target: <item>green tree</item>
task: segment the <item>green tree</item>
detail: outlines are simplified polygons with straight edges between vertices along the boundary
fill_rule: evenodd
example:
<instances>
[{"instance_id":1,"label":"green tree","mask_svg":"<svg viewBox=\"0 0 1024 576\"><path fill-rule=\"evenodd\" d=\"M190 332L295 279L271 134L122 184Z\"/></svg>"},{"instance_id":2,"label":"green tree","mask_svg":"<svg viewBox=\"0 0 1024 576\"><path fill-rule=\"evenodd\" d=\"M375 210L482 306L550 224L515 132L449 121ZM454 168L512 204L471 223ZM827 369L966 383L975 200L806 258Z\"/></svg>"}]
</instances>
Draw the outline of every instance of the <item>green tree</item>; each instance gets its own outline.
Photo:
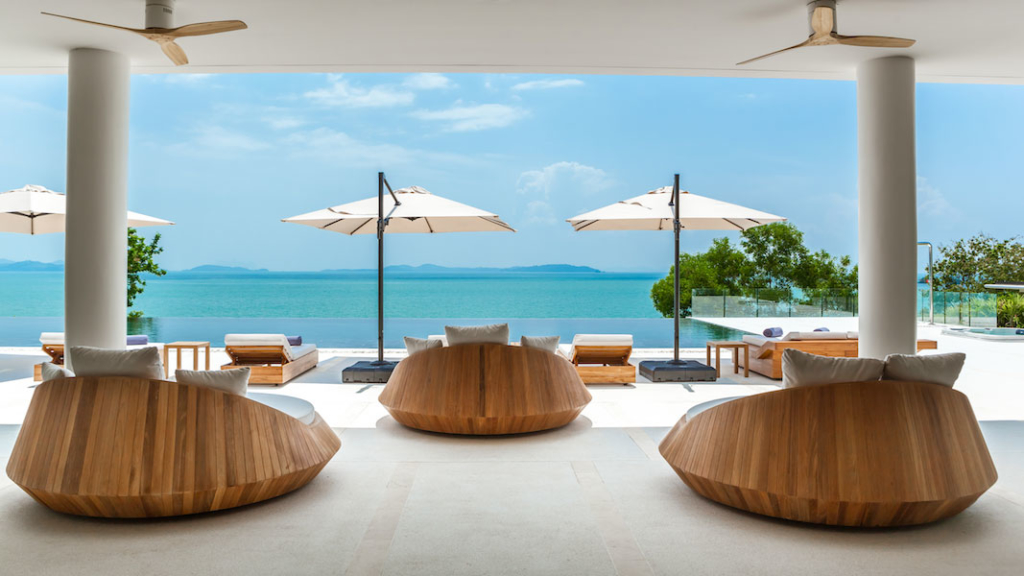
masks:
<instances>
[{"instance_id":1,"label":"green tree","mask_svg":"<svg viewBox=\"0 0 1024 576\"><path fill-rule=\"evenodd\" d=\"M979 234L971 238L958 240L950 245L939 245L940 258L933 265L936 289L966 292L983 292L985 283L1002 282L1024 282L1024 247L1016 237L1003 240L998 240L984 234Z\"/></svg>"},{"instance_id":2,"label":"green tree","mask_svg":"<svg viewBox=\"0 0 1024 576\"><path fill-rule=\"evenodd\" d=\"M159 233L155 234L152 241L148 242L132 228L128 228L127 277L127 307L131 308L137 296L141 294L144 290L146 283L142 276L145 273L162 276L167 272L157 264L154 258L163 252L163 248L158 245L161 238ZM144 314L141 310L131 310L128 318L138 318Z\"/></svg>"},{"instance_id":3,"label":"green tree","mask_svg":"<svg viewBox=\"0 0 1024 576\"><path fill-rule=\"evenodd\" d=\"M803 243L803 234L792 223L781 222L755 227L742 232L741 244L749 260L749 271L748 281L751 286L771 289L782 292L788 292L793 288L801 263L808 255L808 250Z\"/></svg>"},{"instance_id":4,"label":"green tree","mask_svg":"<svg viewBox=\"0 0 1024 576\"><path fill-rule=\"evenodd\" d=\"M707 252L696 254L680 254L680 308L682 316L691 316L692 294L693 289L704 289L737 291L742 286L745 276L749 274L747 259L743 252L729 242L728 238L714 239L712 246ZM665 317L673 317L673 300L674 268L670 268L668 276L656 282L651 291L651 297L656 309Z\"/></svg>"}]
</instances>

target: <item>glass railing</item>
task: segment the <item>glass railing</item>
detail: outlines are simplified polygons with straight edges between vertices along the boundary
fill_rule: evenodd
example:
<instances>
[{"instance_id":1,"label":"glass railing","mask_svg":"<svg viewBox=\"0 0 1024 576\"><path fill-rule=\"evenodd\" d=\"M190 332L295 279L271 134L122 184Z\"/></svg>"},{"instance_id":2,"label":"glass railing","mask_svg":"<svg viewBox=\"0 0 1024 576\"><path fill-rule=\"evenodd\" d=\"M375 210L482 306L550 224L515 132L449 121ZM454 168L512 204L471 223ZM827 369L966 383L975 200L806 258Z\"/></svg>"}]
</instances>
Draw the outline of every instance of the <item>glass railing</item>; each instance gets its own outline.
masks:
<instances>
[{"instance_id":1,"label":"glass railing","mask_svg":"<svg viewBox=\"0 0 1024 576\"><path fill-rule=\"evenodd\" d=\"M973 327L997 327L997 295L989 293L949 292L934 291L934 322L942 324L949 324ZM919 318L923 321L929 321L929 289L919 289L918 305L919 311Z\"/></svg>"},{"instance_id":2,"label":"glass railing","mask_svg":"<svg viewBox=\"0 0 1024 576\"><path fill-rule=\"evenodd\" d=\"M693 317L851 317L857 315L858 298L856 291L824 291L783 290L768 288L755 288L738 291L727 291L703 289L693 289L691 309Z\"/></svg>"}]
</instances>

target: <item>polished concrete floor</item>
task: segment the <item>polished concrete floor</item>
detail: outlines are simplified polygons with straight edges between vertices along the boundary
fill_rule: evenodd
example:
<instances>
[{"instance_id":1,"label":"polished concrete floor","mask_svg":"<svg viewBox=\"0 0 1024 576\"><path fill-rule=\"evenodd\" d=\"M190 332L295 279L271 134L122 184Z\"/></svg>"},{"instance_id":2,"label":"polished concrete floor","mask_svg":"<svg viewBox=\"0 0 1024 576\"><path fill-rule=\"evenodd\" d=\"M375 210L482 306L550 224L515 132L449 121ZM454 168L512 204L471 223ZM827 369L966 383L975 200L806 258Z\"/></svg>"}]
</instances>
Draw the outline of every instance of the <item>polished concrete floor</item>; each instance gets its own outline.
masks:
<instances>
[{"instance_id":1,"label":"polished concrete floor","mask_svg":"<svg viewBox=\"0 0 1024 576\"><path fill-rule=\"evenodd\" d=\"M108 521L64 516L40 506L4 477L0 481L0 575L85 574L341 574L444 575L519 574L529 575L700 574L1021 574L1024 565L1024 421L983 419L982 426L1000 474L1000 481L970 509L955 518L924 527L890 530L829 529L763 518L711 503L690 492L657 453L657 444L685 408L708 398L767 390L776 386L762 379L745 379L728 374L717 384L592 387L595 400L579 420L560 430L514 437L488 438L453 437L419 432L398 426L375 402L380 388L324 383L351 358L334 357L301 381L278 391L312 399L343 440L341 451L317 479L301 490L278 499L231 511L170 520ZM6 462L31 390L28 379L0 381L0 461ZM0 358L0 368L22 373L18 358Z\"/></svg>"}]
</instances>

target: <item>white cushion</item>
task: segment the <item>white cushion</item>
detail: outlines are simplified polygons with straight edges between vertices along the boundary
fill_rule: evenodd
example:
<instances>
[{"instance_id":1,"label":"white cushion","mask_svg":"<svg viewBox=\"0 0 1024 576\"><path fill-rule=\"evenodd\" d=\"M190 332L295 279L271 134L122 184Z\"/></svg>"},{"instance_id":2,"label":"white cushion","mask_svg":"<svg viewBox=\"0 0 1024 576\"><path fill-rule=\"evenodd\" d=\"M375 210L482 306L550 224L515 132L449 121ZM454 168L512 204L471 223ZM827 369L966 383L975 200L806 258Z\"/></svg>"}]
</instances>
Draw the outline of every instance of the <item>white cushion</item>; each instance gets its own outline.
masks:
<instances>
[{"instance_id":1,"label":"white cushion","mask_svg":"<svg viewBox=\"0 0 1024 576\"><path fill-rule=\"evenodd\" d=\"M285 356L290 362L301 356L294 354L293 350L287 338L284 334L226 334L224 338L225 345L234 347L261 346L283 347Z\"/></svg>"},{"instance_id":2,"label":"white cushion","mask_svg":"<svg viewBox=\"0 0 1024 576\"><path fill-rule=\"evenodd\" d=\"M425 339L405 336L404 341L408 354L412 355L412 354L432 348L439 348L443 347L443 342L437 339L433 339L429 338Z\"/></svg>"},{"instance_id":3,"label":"white cushion","mask_svg":"<svg viewBox=\"0 0 1024 576\"><path fill-rule=\"evenodd\" d=\"M539 349L554 353L558 350L558 346L560 338L559 336L527 336L523 335L520 341L521 346L526 347Z\"/></svg>"},{"instance_id":4,"label":"white cushion","mask_svg":"<svg viewBox=\"0 0 1024 576\"><path fill-rule=\"evenodd\" d=\"M178 383L193 386L209 388L240 396L244 396L246 392L250 374L250 367L223 370L197 371L177 369L175 373L175 379Z\"/></svg>"},{"instance_id":5,"label":"white cushion","mask_svg":"<svg viewBox=\"0 0 1024 576\"><path fill-rule=\"evenodd\" d=\"M445 326L445 332L449 347L462 344L479 343L494 343L507 345L509 342L509 328L507 323L497 324L474 326Z\"/></svg>"},{"instance_id":6,"label":"white cushion","mask_svg":"<svg viewBox=\"0 0 1024 576\"><path fill-rule=\"evenodd\" d=\"M791 340L801 341L810 340L847 340L846 332L797 332L795 333L790 333L788 336L792 335Z\"/></svg>"},{"instance_id":7,"label":"white cushion","mask_svg":"<svg viewBox=\"0 0 1024 576\"><path fill-rule=\"evenodd\" d=\"M946 386L953 387L963 367L966 357L965 353L945 353L941 354L917 355L890 354L886 357L883 378L887 380L927 382Z\"/></svg>"},{"instance_id":8,"label":"white cushion","mask_svg":"<svg viewBox=\"0 0 1024 576\"><path fill-rule=\"evenodd\" d=\"M41 333L39 340L41 344L46 345L64 345L64 333L46 332Z\"/></svg>"},{"instance_id":9,"label":"white cushion","mask_svg":"<svg viewBox=\"0 0 1024 576\"><path fill-rule=\"evenodd\" d=\"M742 336L742 341L751 345L759 347L765 344L770 341L777 341L777 339L771 338L767 338L762 336L754 335L747 334L747 335Z\"/></svg>"},{"instance_id":10,"label":"white cushion","mask_svg":"<svg viewBox=\"0 0 1024 576\"><path fill-rule=\"evenodd\" d=\"M732 397L725 397L701 403L690 408L686 413L686 421L689 422L697 415L709 409L727 402L741 398L743 396L736 396Z\"/></svg>"},{"instance_id":11,"label":"white cushion","mask_svg":"<svg viewBox=\"0 0 1024 576\"><path fill-rule=\"evenodd\" d=\"M290 346L291 355L293 360L299 359L317 350L317 345L310 343L305 343L300 346Z\"/></svg>"},{"instance_id":12,"label":"white cushion","mask_svg":"<svg viewBox=\"0 0 1024 576\"><path fill-rule=\"evenodd\" d=\"M874 381L881 380L885 364L882 360L867 358L841 358L822 356L808 353L788 347L783 353L782 359L783 375L783 386L786 388L837 383Z\"/></svg>"},{"instance_id":13,"label":"white cushion","mask_svg":"<svg viewBox=\"0 0 1024 576\"><path fill-rule=\"evenodd\" d=\"M159 350L155 347L144 347L136 349L126 350L107 349L79 346L71 346L71 365L76 375L82 377L119 376L152 379L164 379L164 372Z\"/></svg>"},{"instance_id":14,"label":"white cushion","mask_svg":"<svg viewBox=\"0 0 1024 576\"><path fill-rule=\"evenodd\" d=\"M43 382L66 378L71 378L76 375L62 366L57 365L50 362L43 362L41 365L41 378Z\"/></svg>"},{"instance_id":15,"label":"white cushion","mask_svg":"<svg viewBox=\"0 0 1024 576\"><path fill-rule=\"evenodd\" d=\"M445 335L428 335L427 340L437 340L441 342L443 347L448 345L447 338Z\"/></svg>"},{"instance_id":16,"label":"white cushion","mask_svg":"<svg viewBox=\"0 0 1024 576\"><path fill-rule=\"evenodd\" d=\"M859 338L859 333L856 331L850 331L846 332L846 338L852 340L858 340Z\"/></svg>"},{"instance_id":17,"label":"white cushion","mask_svg":"<svg viewBox=\"0 0 1024 576\"><path fill-rule=\"evenodd\" d=\"M312 424L315 418L315 413L314 406L308 401L295 397L277 394L257 393L250 393L246 395L250 399L282 412L294 418L307 425Z\"/></svg>"},{"instance_id":18,"label":"white cushion","mask_svg":"<svg viewBox=\"0 0 1024 576\"><path fill-rule=\"evenodd\" d=\"M572 346L633 346L633 336L630 334L576 334L573 339Z\"/></svg>"}]
</instances>

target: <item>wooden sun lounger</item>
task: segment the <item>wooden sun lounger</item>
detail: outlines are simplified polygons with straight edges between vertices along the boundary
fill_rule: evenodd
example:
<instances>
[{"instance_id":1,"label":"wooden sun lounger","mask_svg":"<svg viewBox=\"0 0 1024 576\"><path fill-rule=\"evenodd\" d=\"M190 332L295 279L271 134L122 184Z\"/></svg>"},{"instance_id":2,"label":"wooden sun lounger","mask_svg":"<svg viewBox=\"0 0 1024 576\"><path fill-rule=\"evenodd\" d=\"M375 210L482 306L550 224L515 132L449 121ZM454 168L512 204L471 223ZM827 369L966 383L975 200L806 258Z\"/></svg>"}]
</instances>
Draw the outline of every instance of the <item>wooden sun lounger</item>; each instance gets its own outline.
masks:
<instances>
[{"instance_id":1,"label":"wooden sun lounger","mask_svg":"<svg viewBox=\"0 0 1024 576\"><path fill-rule=\"evenodd\" d=\"M790 348L813 354L832 357L857 357L859 352L858 339L837 339L835 340L792 340L788 341L770 340L761 346L750 345L749 364L750 370L773 379L782 379L782 356L785 349ZM923 340L917 340L917 350L937 349L937 342L933 340ZM744 367L742 359L739 360L740 367Z\"/></svg>"},{"instance_id":2,"label":"wooden sun lounger","mask_svg":"<svg viewBox=\"0 0 1024 576\"><path fill-rule=\"evenodd\" d=\"M632 351L632 345L612 345L590 344L578 345L574 343L570 359L584 383L589 384L605 383L630 384L636 382L636 367L629 362Z\"/></svg>"},{"instance_id":3,"label":"wooden sun lounger","mask_svg":"<svg viewBox=\"0 0 1024 576\"><path fill-rule=\"evenodd\" d=\"M50 358L49 362L59 366L63 366L65 361L64 358L64 344L43 344L42 349ZM39 383L42 379L42 363L34 365L33 373L33 380Z\"/></svg>"},{"instance_id":4,"label":"wooden sun lounger","mask_svg":"<svg viewBox=\"0 0 1024 576\"><path fill-rule=\"evenodd\" d=\"M318 349L314 349L305 355L289 360L283 346L274 346L237 345L226 346L225 350L231 361L221 366L221 370L246 367L251 369L249 384L279 385L284 384L317 366L319 355Z\"/></svg>"}]
</instances>

